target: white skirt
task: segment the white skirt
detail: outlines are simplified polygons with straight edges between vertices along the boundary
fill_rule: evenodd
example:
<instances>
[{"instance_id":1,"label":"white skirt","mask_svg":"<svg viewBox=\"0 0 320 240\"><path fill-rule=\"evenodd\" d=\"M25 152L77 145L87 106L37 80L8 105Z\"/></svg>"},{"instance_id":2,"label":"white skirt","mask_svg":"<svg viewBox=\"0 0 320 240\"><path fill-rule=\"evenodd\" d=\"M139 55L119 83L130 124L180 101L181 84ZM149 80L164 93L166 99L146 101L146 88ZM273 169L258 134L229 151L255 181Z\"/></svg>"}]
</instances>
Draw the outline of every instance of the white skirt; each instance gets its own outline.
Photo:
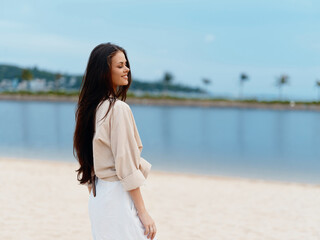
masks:
<instances>
[{"instance_id":1,"label":"white skirt","mask_svg":"<svg viewBox=\"0 0 320 240\"><path fill-rule=\"evenodd\" d=\"M133 201L128 191L124 189L120 181L106 181L95 177L96 185L96 197L93 196L93 192L92 189L89 198L88 207L93 240L149 240L146 235L144 235L145 228L141 222ZM157 240L156 235L154 240Z\"/></svg>"}]
</instances>

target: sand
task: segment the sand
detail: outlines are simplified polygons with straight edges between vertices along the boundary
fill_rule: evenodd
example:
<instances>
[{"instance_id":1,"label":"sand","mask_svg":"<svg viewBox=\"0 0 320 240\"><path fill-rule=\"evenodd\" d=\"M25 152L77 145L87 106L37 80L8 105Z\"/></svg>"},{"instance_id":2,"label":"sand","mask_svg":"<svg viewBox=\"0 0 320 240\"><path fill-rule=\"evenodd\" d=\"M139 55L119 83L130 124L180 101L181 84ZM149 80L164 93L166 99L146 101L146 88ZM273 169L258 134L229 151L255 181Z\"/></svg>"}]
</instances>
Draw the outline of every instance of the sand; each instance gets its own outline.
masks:
<instances>
[{"instance_id":1,"label":"sand","mask_svg":"<svg viewBox=\"0 0 320 240\"><path fill-rule=\"evenodd\" d=\"M320 185L314 185L265 181L234 178L213 177L197 175L162 172L152 170L148 178L146 186L141 188L147 210L156 222L159 240L251 240L264 239L303 240L320 239ZM88 199L89 195L87 187L77 184L76 175L77 163L18 159L0 158L1 179L0 192L0 239L7 240L15 239L32 240L68 239L69 240L92 239L88 211Z\"/></svg>"}]
</instances>

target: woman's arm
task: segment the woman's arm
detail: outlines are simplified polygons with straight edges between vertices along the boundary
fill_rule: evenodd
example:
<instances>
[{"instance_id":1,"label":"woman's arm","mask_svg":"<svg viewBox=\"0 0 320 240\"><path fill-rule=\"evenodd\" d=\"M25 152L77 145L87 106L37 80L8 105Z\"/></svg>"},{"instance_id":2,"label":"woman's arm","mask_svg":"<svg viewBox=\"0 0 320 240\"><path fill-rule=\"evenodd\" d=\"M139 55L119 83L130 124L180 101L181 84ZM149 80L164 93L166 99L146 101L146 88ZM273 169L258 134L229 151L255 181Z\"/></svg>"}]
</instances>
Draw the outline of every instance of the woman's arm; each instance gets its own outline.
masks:
<instances>
[{"instance_id":1,"label":"woman's arm","mask_svg":"<svg viewBox=\"0 0 320 240\"><path fill-rule=\"evenodd\" d=\"M128 191L131 197L138 212L138 213L142 213L146 211L146 210L143 199L141 194L140 187L137 188L129 191Z\"/></svg>"},{"instance_id":2,"label":"woman's arm","mask_svg":"<svg viewBox=\"0 0 320 240\"><path fill-rule=\"evenodd\" d=\"M137 188L129 191L128 191L131 197L138 212L138 215L141 221L145 228L145 230L144 234L148 236L148 238L152 239L155 237L156 233L156 228L155 224L153 220L150 216L146 210L143 199L141 194L140 187Z\"/></svg>"}]
</instances>

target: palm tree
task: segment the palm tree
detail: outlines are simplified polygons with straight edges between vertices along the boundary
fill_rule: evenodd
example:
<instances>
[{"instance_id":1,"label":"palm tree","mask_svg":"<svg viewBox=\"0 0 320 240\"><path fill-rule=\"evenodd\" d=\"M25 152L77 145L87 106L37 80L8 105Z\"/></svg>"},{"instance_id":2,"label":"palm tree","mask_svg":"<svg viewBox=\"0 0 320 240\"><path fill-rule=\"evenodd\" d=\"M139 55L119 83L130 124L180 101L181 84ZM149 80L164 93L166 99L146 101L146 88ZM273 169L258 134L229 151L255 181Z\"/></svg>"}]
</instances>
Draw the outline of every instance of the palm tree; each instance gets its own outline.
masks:
<instances>
[{"instance_id":1,"label":"palm tree","mask_svg":"<svg viewBox=\"0 0 320 240\"><path fill-rule=\"evenodd\" d=\"M285 74L283 74L277 79L277 83L276 83L279 88L279 99L282 100L282 87L287 84L288 84L289 80L288 82L289 76Z\"/></svg>"},{"instance_id":2,"label":"palm tree","mask_svg":"<svg viewBox=\"0 0 320 240\"><path fill-rule=\"evenodd\" d=\"M211 80L207 78L203 78L202 81L204 85L208 85L211 84Z\"/></svg>"},{"instance_id":3,"label":"palm tree","mask_svg":"<svg viewBox=\"0 0 320 240\"><path fill-rule=\"evenodd\" d=\"M243 98L243 88L244 82L249 80L249 78L247 74L245 73L241 73L240 75L239 94L239 98Z\"/></svg>"},{"instance_id":4,"label":"palm tree","mask_svg":"<svg viewBox=\"0 0 320 240\"><path fill-rule=\"evenodd\" d=\"M59 73L55 74L55 85L54 83L55 87L56 92L58 90L60 86L58 85L60 85L59 81L63 75Z\"/></svg>"},{"instance_id":5,"label":"palm tree","mask_svg":"<svg viewBox=\"0 0 320 240\"><path fill-rule=\"evenodd\" d=\"M205 86L206 88L206 86L211 84L211 80L207 78L203 78L202 81L202 82Z\"/></svg>"},{"instance_id":6,"label":"palm tree","mask_svg":"<svg viewBox=\"0 0 320 240\"><path fill-rule=\"evenodd\" d=\"M164 74L163 81L162 81L164 86L165 94L167 93L168 87L172 82L174 77L173 76L170 72L165 72Z\"/></svg>"},{"instance_id":7,"label":"palm tree","mask_svg":"<svg viewBox=\"0 0 320 240\"><path fill-rule=\"evenodd\" d=\"M21 79L23 80L27 80L27 89L30 90L30 80L34 79L33 78L33 75L31 71L28 69L22 69L21 75Z\"/></svg>"},{"instance_id":8,"label":"palm tree","mask_svg":"<svg viewBox=\"0 0 320 240\"><path fill-rule=\"evenodd\" d=\"M316 80L316 86L318 90L318 101L320 101L320 80Z\"/></svg>"}]
</instances>

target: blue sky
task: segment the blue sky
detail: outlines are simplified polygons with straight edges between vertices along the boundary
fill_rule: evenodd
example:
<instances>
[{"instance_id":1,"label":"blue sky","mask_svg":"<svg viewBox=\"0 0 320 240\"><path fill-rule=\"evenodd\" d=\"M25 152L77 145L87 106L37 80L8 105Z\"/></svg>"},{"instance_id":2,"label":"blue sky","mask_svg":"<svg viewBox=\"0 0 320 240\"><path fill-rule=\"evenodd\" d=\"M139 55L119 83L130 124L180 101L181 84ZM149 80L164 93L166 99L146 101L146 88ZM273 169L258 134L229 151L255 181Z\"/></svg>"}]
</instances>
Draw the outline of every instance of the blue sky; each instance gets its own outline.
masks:
<instances>
[{"instance_id":1,"label":"blue sky","mask_svg":"<svg viewBox=\"0 0 320 240\"><path fill-rule=\"evenodd\" d=\"M127 51L131 66L133 77L146 81L155 81L161 79L165 70L173 73L175 82L195 86L202 86L201 79L205 77L212 80L212 84L206 88L215 95L237 96L240 72L246 72L250 79L245 85L244 92L246 96L269 97L278 96L278 91L275 85L276 77L288 73L290 83L282 91L288 99L305 99L314 100L317 96L315 81L320 78L320 1L311 0L249 1L226 0L222 1L156 1L152 0L144 1L60 0L50 1L42 0L28 1L2 0L0 4L0 63L8 63L28 67L36 66L41 69L79 74L83 74L91 50L100 43L109 41L124 47Z\"/></svg>"}]
</instances>

